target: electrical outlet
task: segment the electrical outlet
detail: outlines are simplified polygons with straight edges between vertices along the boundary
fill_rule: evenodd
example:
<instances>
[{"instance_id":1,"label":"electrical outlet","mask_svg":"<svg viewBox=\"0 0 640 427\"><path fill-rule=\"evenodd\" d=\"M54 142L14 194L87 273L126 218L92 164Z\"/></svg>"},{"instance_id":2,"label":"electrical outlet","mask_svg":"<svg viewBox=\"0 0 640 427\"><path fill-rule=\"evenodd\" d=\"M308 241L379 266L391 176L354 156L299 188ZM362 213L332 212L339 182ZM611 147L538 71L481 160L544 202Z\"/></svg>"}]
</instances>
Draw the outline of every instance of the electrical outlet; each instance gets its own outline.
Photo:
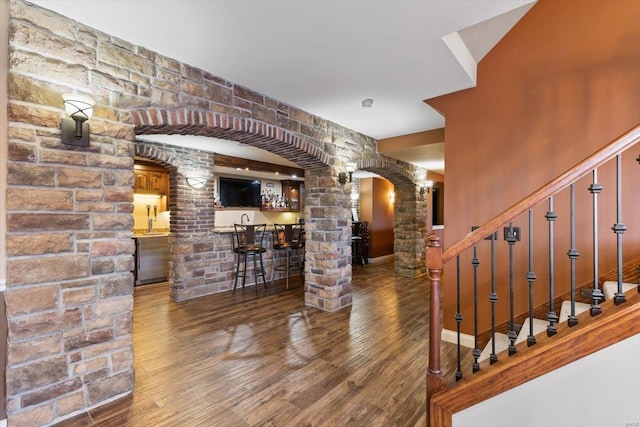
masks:
<instances>
[{"instance_id":1,"label":"electrical outlet","mask_svg":"<svg viewBox=\"0 0 640 427\"><path fill-rule=\"evenodd\" d=\"M579 290L579 294L580 298L585 299L592 299L593 295L593 289L591 288L580 288Z\"/></svg>"},{"instance_id":2,"label":"electrical outlet","mask_svg":"<svg viewBox=\"0 0 640 427\"><path fill-rule=\"evenodd\" d=\"M520 227L504 227L503 231L504 233L504 240L507 240L509 236L510 230L512 230L514 236L516 241L521 241L521 232Z\"/></svg>"}]
</instances>

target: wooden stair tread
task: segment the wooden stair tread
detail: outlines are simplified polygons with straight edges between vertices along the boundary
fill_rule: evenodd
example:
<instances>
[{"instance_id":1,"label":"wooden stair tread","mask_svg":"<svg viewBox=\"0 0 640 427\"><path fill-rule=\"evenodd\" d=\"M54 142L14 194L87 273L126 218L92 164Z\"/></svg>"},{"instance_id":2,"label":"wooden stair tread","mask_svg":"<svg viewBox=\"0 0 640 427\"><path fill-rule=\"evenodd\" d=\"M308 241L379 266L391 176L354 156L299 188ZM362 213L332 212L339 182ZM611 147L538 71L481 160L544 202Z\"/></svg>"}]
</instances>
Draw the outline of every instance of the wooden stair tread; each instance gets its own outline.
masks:
<instances>
[{"instance_id":1,"label":"wooden stair tread","mask_svg":"<svg viewBox=\"0 0 640 427\"><path fill-rule=\"evenodd\" d=\"M602 286L602 289L606 300L612 299L617 291L617 281L605 281ZM626 293L639 285L634 283L622 282L622 293Z\"/></svg>"},{"instance_id":2,"label":"wooden stair tread","mask_svg":"<svg viewBox=\"0 0 640 427\"><path fill-rule=\"evenodd\" d=\"M564 301L561 306L559 317L559 324L567 321L571 312L571 301ZM590 309L591 305L586 303L575 302L575 314L576 316L581 313Z\"/></svg>"}]
</instances>

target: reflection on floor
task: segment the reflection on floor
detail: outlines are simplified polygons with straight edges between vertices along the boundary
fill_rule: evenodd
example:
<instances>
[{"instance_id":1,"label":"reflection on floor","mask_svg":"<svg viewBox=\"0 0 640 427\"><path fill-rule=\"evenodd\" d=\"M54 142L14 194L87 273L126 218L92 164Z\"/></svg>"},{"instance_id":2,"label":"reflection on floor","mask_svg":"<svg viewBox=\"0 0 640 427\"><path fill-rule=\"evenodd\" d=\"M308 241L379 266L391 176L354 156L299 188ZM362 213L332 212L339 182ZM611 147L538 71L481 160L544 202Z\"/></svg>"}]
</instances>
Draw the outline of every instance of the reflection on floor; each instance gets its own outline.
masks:
<instances>
[{"instance_id":1,"label":"reflection on floor","mask_svg":"<svg viewBox=\"0 0 640 427\"><path fill-rule=\"evenodd\" d=\"M393 263L377 263L353 270L353 306L334 313L323 312L304 305L304 286L299 277L294 277L287 291L282 280L257 296L252 288L203 297L179 303L169 301L167 283L135 287L134 314L135 388L132 395L59 424L63 426L264 426L425 426L425 374L427 367L428 282L426 277L409 278L393 275ZM453 369L445 357L445 373L452 375Z\"/></svg>"}]
</instances>

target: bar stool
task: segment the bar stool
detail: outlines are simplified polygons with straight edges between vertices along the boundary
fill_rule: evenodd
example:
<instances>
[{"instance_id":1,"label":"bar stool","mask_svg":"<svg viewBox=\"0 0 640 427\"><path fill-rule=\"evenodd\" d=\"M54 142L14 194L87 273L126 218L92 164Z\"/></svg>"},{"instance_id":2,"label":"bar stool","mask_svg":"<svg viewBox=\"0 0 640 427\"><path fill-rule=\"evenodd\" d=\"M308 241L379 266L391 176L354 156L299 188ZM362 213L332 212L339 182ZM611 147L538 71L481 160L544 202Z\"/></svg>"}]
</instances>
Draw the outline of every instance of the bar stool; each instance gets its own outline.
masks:
<instances>
[{"instance_id":1,"label":"bar stool","mask_svg":"<svg viewBox=\"0 0 640 427\"><path fill-rule=\"evenodd\" d=\"M233 292L234 294L237 286L238 278L242 276L242 287L244 290L247 275L252 271L254 280L256 296L258 293L258 277L261 276L265 289L267 288L265 276L265 272L262 254L266 252L263 242L266 231L266 224L257 224L253 225L245 224L234 224L235 231L233 245L233 250L237 255L236 269L235 274ZM248 269L248 263L250 257L253 265Z\"/></svg>"},{"instance_id":2,"label":"bar stool","mask_svg":"<svg viewBox=\"0 0 640 427\"><path fill-rule=\"evenodd\" d=\"M271 283L273 284L276 272L280 272L286 276L286 289L289 289L289 279L291 271L298 271L303 272L304 264L304 225L300 223L294 224L274 224L273 245L274 253L280 253L284 252L287 255L284 263L280 262L280 256L276 259L274 256L274 267L272 272Z\"/></svg>"},{"instance_id":3,"label":"bar stool","mask_svg":"<svg viewBox=\"0 0 640 427\"><path fill-rule=\"evenodd\" d=\"M368 221L354 222L352 224L352 235L351 239L352 245L352 265L359 264L363 266L367 263L368 247Z\"/></svg>"}]
</instances>

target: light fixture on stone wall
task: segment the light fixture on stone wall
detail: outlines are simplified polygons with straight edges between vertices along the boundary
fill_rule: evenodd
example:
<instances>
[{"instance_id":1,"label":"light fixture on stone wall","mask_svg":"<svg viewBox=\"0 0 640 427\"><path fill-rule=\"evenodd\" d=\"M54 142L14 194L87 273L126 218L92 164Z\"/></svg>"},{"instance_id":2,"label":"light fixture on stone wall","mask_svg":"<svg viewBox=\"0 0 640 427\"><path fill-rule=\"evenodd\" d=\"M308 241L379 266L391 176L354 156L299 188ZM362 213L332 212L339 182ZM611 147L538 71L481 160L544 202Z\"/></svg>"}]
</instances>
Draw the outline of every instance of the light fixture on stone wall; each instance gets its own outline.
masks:
<instances>
[{"instance_id":1,"label":"light fixture on stone wall","mask_svg":"<svg viewBox=\"0 0 640 427\"><path fill-rule=\"evenodd\" d=\"M432 180L426 180L423 185L421 185L420 189L420 193L423 195L426 189L427 194L428 193L429 193L431 188L433 187L434 183Z\"/></svg>"},{"instance_id":2,"label":"light fixture on stone wall","mask_svg":"<svg viewBox=\"0 0 640 427\"><path fill-rule=\"evenodd\" d=\"M92 117L95 101L87 97L74 94L62 94L66 114L71 118L64 118L61 125L62 141L65 144L79 146L89 146L89 141L90 130L87 121Z\"/></svg>"},{"instance_id":3,"label":"light fixture on stone wall","mask_svg":"<svg viewBox=\"0 0 640 427\"><path fill-rule=\"evenodd\" d=\"M348 182L352 182L352 176L357 166L355 162L347 162L346 161L345 166L347 172L340 172L339 175L339 182L343 184L347 183L347 173L348 175Z\"/></svg>"},{"instance_id":4,"label":"light fixture on stone wall","mask_svg":"<svg viewBox=\"0 0 640 427\"><path fill-rule=\"evenodd\" d=\"M395 200L395 192L391 191L389 194L389 196L390 204L394 204Z\"/></svg>"},{"instance_id":5,"label":"light fixture on stone wall","mask_svg":"<svg viewBox=\"0 0 640 427\"><path fill-rule=\"evenodd\" d=\"M187 176L186 179L187 184L191 187L195 189L201 189L205 187L207 182L206 178L201 177L197 176Z\"/></svg>"}]
</instances>

